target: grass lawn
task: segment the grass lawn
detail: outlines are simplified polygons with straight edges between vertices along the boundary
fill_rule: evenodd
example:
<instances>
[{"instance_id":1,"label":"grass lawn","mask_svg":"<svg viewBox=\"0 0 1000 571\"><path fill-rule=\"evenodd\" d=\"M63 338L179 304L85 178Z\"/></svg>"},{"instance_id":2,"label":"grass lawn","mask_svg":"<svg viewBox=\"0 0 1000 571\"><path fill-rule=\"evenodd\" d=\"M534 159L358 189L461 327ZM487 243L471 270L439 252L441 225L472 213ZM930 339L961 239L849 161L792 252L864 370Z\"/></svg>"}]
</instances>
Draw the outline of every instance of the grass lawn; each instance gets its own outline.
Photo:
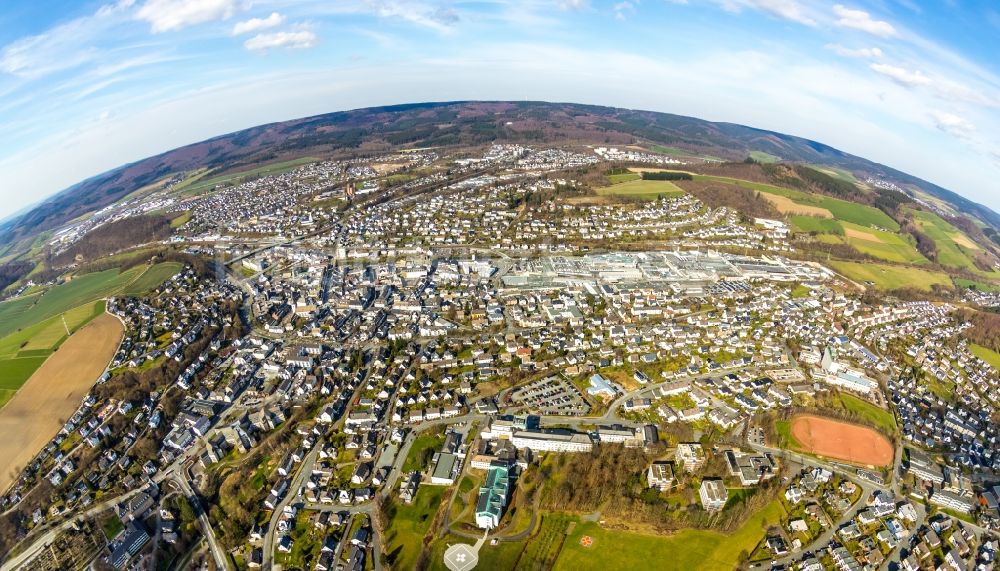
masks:
<instances>
[{"instance_id":1,"label":"grass lawn","mask_svg":"<svg viewBox=\"0 0 1000 571\"><path fill-rule=\"evenodd\" d=\"M764 537L767 527L778 523L784 512L780 502L776 500L750 518L739 530L729 535L713 531L685 530L669 536L652 535L605 529L592 522L581 522L568 537L554 567L556 571L576 571L582 569L599 569L606 571L654 568L660 570L695 571L702 570L733 569L737 567L741 552L751 553ZM594 539L592 547L584 547L579 543L584 534Z\"/></svg>"},{"instance_id":2,"label":"grass lawn","mask_svg":"<svg viewBox=\"0 0 1000 571\"><path fill-rule=\"evenodd\" d=\"M426 469L434 451L440 450L444 443L444 436L440 431L434 434L427 434L417 437L412 446L403 465L402 473L408 473L412 471L417 471L421 472Z\"/></svg>"},{"instance_id":3,"label":"grass lawn","mask_svg":"<svg viewBox=\"0 0 1000 571\"><path fill-rule=\"evenodd\" d=\"M927 291L931 291L931 286L935 284L948 287L952 284L949 276L942 272L926 270L911 267L893 266L880 264L839 261L831 261L827 264L840 273L853 280L860 282L872 282L881 289L890 290L911 287Z\"/></svg>"},{"instance_id":4,"label":"grass lawn","mask_svg":"<svg viewBox=\"0 0 1000 571\"><path fill-rule=\"evenodd\" d=\"M670 181L648 180L639 179L621 183L606 187L597 189L597 193L603 195L611 195L633 197L649 200L655 200L662 196L665 197L673 197L683 195L684 191L680 188ZM612 176L629 176L627 175L609 175Z\"/></svg>"},{"instance_id":5,"label":"grass lawn","mask_svg":"<svg viewBox=\"0 0 1000 571\"><path fill-rule=\"evenodd\" d=\"M775 447L796 450L803 450L803 448L791 432L791 421L787 420L775 420L775 429L778 439Z\"/></svg>"},{"instance_id":6,"label":"grass lawn","mask_svg":"<svg viewBox=\"0 0 1000 571\"><path fill-rule=\"evenodd\" d=\"M840 401L845 409L858 415L862 420L879 428L884 432L891 434L896 431L897 425L893 414L866 401L852 395L840 393Z\"/></svg>"},{"instance_id":7,"label":"grass lawn","mask_svg":"<svg viewBox=\"0 0 1000 571\"><path fill-rule=\"evenodd\" d=\"M970 344L970 349L973 354L990 364L996 370L1000 371L1000 354L988 348L975 344Z\"/></svg>"},{"instance_id":8,"label":"grass lawn","mask_svg":"<svg viewBox=\"0 0 1000 571\"><path fill-rule=\"evenodd\" d=\"M16 391L9 389L0 389L0 409L8 402L12 399L16 392Z\"/></svg>"},{"instance_id":9,"label":"grass lawn","mask_svg":"<svg viewBox=\"0 0 1000 571\"><path fill-rule=\"evenodd\" d=\"M441 486L421 485L418 490L412 504L394 503L390 508L390 516L385 539L385 553L393 569L413 569L423 547L423 539L442 500L443 495L447 488Z\"/></svg>"},{"instance_id":10,"label":"grass lawn","mask_svg":"<svg viewBox=\"0 0 1000 571\"><path fill-rule=\"evenodd\" d=\"M112 514L101 522L102 528L107 539L112 539L124 530L124 526L120 519L117 515Z\"/></svg>"},{"instance_id":11,"label":"grass lawn","mask_svg":"<svg viewBox=\"0 0 1000 571\"><path fill-rule=\"evenodd\" d=\"M805 285L799 284L792 289L791 296L794 298L800 298L807 297L811 291L811 289Z\"/></svg>"},{"instance_id":12,"label":"grass lawn","mask_svg":"<svg viewBox=\"0 0 1000 571\"><path fill-rule=\"evenodd\" d=\"M789 217L789 221L795 230L802 232L812 232L839 235L844 235L844 229L838 221L832 219L815 216L794 215Z\"/></svg>"}]
</instances>

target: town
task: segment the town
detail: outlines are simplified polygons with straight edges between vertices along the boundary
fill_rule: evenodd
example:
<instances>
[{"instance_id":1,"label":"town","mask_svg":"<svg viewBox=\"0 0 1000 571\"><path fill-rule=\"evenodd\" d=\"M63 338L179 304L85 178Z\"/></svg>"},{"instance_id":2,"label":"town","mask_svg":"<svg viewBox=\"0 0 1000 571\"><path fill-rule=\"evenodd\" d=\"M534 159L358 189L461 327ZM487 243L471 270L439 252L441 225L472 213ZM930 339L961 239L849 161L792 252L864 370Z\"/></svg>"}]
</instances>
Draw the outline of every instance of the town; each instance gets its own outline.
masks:
<instances>
[{"instance_id":1,"label":"town","mask_svg":"<svg viewBox=\"0 0 1000 571\"><path fill-rule=\"evenodd\" d=\"M197 193L182 178L53 235L52 246L65 249L102 224L156 210L185 215L174 236L157 244L183 256L170 275L144 295L110 295L106 307L126 332L109 366L53 438L19 473L0 501L4 513L25 513L4 569L76 569L95 561L114 569L449 569L447 547L475 544L482 569L551 568L562 557L604 557L629 530L600 524L634 522L682 555L681 534L734 534L733 547L714 546L718 568L824 570L994 569L1000 528L999 373L962 334L971 326L954 303L870 295L819 259L804 257L788 224L657 187L643 200L605 200L586 178L607 167L684 168L684 162L657 154L613 148L494 145L452 153L440 148L316 162ZM961 303L997 308L1000 297L969 292ZM630 171L628 183L654 183Z\"/></svg>"}]
</instances>

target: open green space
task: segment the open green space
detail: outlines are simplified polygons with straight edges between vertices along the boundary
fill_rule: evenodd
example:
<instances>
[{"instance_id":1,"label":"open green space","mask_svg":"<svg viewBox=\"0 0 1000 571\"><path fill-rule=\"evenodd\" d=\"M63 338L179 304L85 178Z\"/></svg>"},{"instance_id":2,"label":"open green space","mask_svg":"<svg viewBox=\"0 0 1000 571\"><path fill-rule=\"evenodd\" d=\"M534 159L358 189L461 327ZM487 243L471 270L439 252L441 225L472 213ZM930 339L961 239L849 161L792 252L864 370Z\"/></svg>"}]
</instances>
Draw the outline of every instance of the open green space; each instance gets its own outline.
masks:
<instances>
[{"instance_id":1,"label":"open green space","mask_svg":"<svg viewBox=\"0 0 1000 571\"><path fill-rule=\"evenodd\" d=\"M793 436L791 429L791 421L779 419L774 422L775 431L778 441L774 445L780 448L795 450L802 450L803 448L800 442Z\"/></svg>"},{"instance_id":2,"label":"open green space","mask_svg":"<svg viewBox=\"0 0 1000 571\"><path fill-rule=\"evenodd\" d=\"M423 546L423 540L442 501L443 495L447 488L440 486L420 485L411 505L395 501L388 509L389 521L385 538L385 552L392 569L414 569Z\"/></svg>"},{"instance_id":3,"label":"open green space","mask_svg":"<svg viewBox=\"0 0 1000 571\"><path fill-rule=\"evenodd\" d=\"M124 525L118 516L114 514L112 514L102 521L101 526L106 538L110 540L116 537L120 532L124 530Z\"/></svg>"},{"instance_id":4,"label":"open green space","mask_svg":"<svg viewBox=\"0 0 1000 571\"><path fill-rule=\"evenodd\" d=\"M44 362L68 337L66 331L74 332L95 317L105 311L105 302L102 300L85 304L6 336L0 339L0 409Z\"/></svg>"},{"instance_id":5,"label":"open green space","mask_svg":"<svg viewBox=\"0 0 1000 571\"><path fill-rule=\"evenodd\" d=\"M0 303L0 336L6 336L13 332L64 312L74 307L105 297L118 294L126 285L143 273L145 267L139 266L120 273L117 268L78 276L67 282L50 288L43 293L27 297L21 297Z\"/></svg>"},{"instance_id":6,"label":"open green space","mask_svg":"<svg viewBox=\"0 0 1000 571\"><path fill-rule=\"evenodd\" d=\"M46 357L23 357L0 360L0 389L14 390L15 391L23 385L35 370L37 370L46 359Z\"/></svg>"},{"instance_id":7,"label":"open green space","mask_svg":"<svg viewBox=\"0 0 1000 571\"><path fill-rule=\"evenodd\" d=\"M659 570L695 571L737 568L742 553L750 554L764 537L767 528L780 522L784 509L777 499L748 519L742 527L732 534L688 529L669 536L651 535L607 529L594 522L580 522L568 536L554 567L556 571L587 569L600 569L606 571L654 568ZM590 547L585 547L579 542L583 536L589 536L594 541Z\"/></svg>"},{"instance_id":8,"label":"open green space","mask_svg":"<svg viewBox=\"0 0 1000 571\"><path fill-rule=\"evenodd\" d=\"M973 354L990 364L996 370L1000 371L1000 354L986 347L976 344L970 344L969 348Z\"/></svg>"},{"instance_id":9,"label":"open green space","mask_svg":"<svg viewBox=\"0 0 1000 571\"><path fill-rule=\"evenodd\" d=\"M444 443L444 437L442 432L431 434L427 434L417 437L412 446L403 465L402 472L405 474L414 471L420 472L426 469L435 451L440 450Z\"/></svg>"},{"instance_id":10,"label":"open green space","mask_svg":"<svg viewBox=\"0 0 1000 571\"><path fill-rule=\"evenodd\" d=\"M853 223L868 228L875 226L895 232L899 231L900 227L893 219L880 210L874 207L822 195L729 177L693 174L693 179L697 181L708 181L739 186L744 188L786 197L798 204L823 208L829 211L836 220Z\"/></svg>"},{"instance_id":11,"label":"open green space","mask_svg":"<svg viewBox=\"0 0 1000 571\"><path fill-rule=\"evenodd\" d=\"M605 177L613 184L618 184L641 179L641 175L636 173L622 173L618 174L610 174Z\"/></svg>"},{"instance_id":12,"label":"open green space","mask_svg":"<svg viewBox=\"0 0 1000 571\"><path fill-rule=\"evenodd\" d=\"M847 170L840 168L831 166L814 164L809 164L808 166L813 169L824 173L828 175L851 183L858 184L859 182L857 178Z\"/></svg>"},{"instance_id":13,"label":"open green space","mask_svg":"<svg viewBox=\"0 0 1000 571\"><path fill-rule=\"evenodd\" d=\"M192 211L188 210L178 214L170 220L170 228L178 228L182 226L192 219Z\"/></svg>"},{"instance_id":14,"label":"open green space","mask_svg":"<svg viewBox=\"0 0 1000 571\"><path fill-rule=\"evenodd\" d=\"M979 272L972 259L979 247L969 247L975 245L962 232L936 214L931 212L912 210L907 211L913 215L915 223L921 231L934 241L937 247L938 262L943 265L959 267Z\"/></svg>"},{"instance_id":15,"label":"open green space","mask_svg":"<svg viewBox=\"0 0 1000 571\"><path fill-rule=\"evenodd\" d=\"M648 149L653 152L656 153L669 155L677 157L696 158L712 160L713 161L724 162L724 159L713 155L699 153L672 146L655 144L649 146Z\"/></svg>"},{"instance_id":16,"label":"open green space","mask_svg":"<svg viewBox=\"0 0 1000 571\"><path fill-rule=\"evenodd\" d=\"M915 247L907 238L899 234L866 227L845 222L842 224L846 234L845 238L846 242L860 252L891 262L921 264L929 262Z\"/></svg>"},{"instance_id":17,"label":"open green space","mask_svg":"<svg viewBox=\"0 0 1000 571\"><path fill-rule=\"evenodd\" d=\"M965 289L974 289L986 292L1000 292L1000 285L975 280L971 280L964 278L956 278L953 280L956 286Z\"/></svg>"},{"instance_id":18,"label":"open green space","mask_svg":"<svg viewBox=\"0 0 1000 571\"><path fill-rule=\"evenodd\" d=\"M860 282L870 282L881 289L890 290L906 288L915 288L929 292L934 284L947 287L951 285L951 278L945 273L912 267L894 266L882 264L841 261L828 261L829 265L838 272L853 280Z\"/></svg>"},{"instance_id":19,"label":"open green space","mask_svg":"<svg viewBox=\"0 0 1000 571\"><path fill-rule=\"evenodd\" d=\"M780 162L781 158L775 155L762 151L753 150L749 154L750 158L760 163L773 163Z\"/></svg>"},{"instance_id":20,"label":"open green space","mask_svg":"<svg viewBox=\"0 0 1000 571\"><path fill-rule=\"evenodd\" d=\"M862 399L849 394L841 393L840 400L844 408L858 416L861 421L867 424L877 427L883 432L889 434L895 433L897 426L895 418L891 412L876 406Z\"/></svg>"},{"instance_id":21,"label":"open green space","mask_svg":"<svg viewBox=\"0 0 1000 571\"><path fill-rule=\"evenodd\" d=\"M176 262L163 262L149 267L144 273L125 288L122 293L123 295L136 296L142 295L160 286L168 279L179 273L183 270L183 264Z\"/></svg>"},{"instance_id":22,"label":"open green space","mask_svg":"<svg viewBox=\"0 0 1000 571\"><path fill-rule=\"evenodd\" d=\"M633 197L649 200L655 200L661 197L676 197L684 194L683 190L670 181L634 179L629 181L597 189L597 193L603 195L611 195ZM626 175L609 175L612 176L628 176Z\"/></svg>"},{"instance_id":23,"label":"open green space","mask_svg":"<svg viewBox=\"0 0 1000 571\"><path fill-rule=\"evenodd\" d=\"M811 233L811 232L838 235L844 235L844 230L842 225L836 220L814 216L795 215L789 217L789 221L795 230L802 232Z\"/></svg>"}]
</instances>

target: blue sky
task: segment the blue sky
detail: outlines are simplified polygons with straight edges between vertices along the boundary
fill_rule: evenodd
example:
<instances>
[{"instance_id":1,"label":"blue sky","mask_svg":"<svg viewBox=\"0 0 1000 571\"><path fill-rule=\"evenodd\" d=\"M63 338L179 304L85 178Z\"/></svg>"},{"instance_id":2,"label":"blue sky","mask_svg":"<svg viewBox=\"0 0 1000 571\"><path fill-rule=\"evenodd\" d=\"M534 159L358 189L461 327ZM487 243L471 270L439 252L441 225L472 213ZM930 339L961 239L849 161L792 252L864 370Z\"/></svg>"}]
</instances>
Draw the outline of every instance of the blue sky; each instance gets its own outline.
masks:
<instances>
[{"instance_id":1,"label":"blue sky","mask_svg":"<svg viewBox=\"0 0 1000 571\"><path fill-rule=\"evenodd\" d=\"M804 0L336 0L130 0L70 3L53 0L6 0L0 16L0 218L87 177L177 146L262 123L357 107L428 100L521 99L567 101L656 110L744 124L811 138L915 174L1000 210L1000 3L950 0L867 0L835 2Z\"/></svg>"}]
</instances>

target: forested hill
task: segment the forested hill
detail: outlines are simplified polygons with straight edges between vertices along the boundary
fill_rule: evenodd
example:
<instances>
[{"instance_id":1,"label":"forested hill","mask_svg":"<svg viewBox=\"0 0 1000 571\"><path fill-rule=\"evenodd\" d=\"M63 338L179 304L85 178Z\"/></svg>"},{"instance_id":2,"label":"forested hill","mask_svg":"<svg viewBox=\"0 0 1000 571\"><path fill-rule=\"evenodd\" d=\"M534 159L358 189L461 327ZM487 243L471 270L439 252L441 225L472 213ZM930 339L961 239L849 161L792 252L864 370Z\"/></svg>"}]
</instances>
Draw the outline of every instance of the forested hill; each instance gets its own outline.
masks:
<instances>
[{"instance_id":1,"label":"forested hill","mask_svg":"<svg viewBox=\"0 0 1000 571\"><path fill-rule=\"evenodd\" d=\"M728 123L716 123L679 115L565 103L527 102L450 102L413 104L344 111L254 127L169 151L119 168L74 185L35 208L0 225L0 244L25 238L111 204L139 188L172 175L204 167L221 172L245 168L249 165L308 156L328 156L361 151L375 152L408 147L472 145L492 142L549 143L570 142L619 145L634 144L660 145L731 160L742 160L754 151L784 160L845 169L860 177L872 176L887 179L901 186L920 189L993 226L1000 228L1000 215L957 194L907 174L807 139Z\"/></svg>"}]
</instances>

